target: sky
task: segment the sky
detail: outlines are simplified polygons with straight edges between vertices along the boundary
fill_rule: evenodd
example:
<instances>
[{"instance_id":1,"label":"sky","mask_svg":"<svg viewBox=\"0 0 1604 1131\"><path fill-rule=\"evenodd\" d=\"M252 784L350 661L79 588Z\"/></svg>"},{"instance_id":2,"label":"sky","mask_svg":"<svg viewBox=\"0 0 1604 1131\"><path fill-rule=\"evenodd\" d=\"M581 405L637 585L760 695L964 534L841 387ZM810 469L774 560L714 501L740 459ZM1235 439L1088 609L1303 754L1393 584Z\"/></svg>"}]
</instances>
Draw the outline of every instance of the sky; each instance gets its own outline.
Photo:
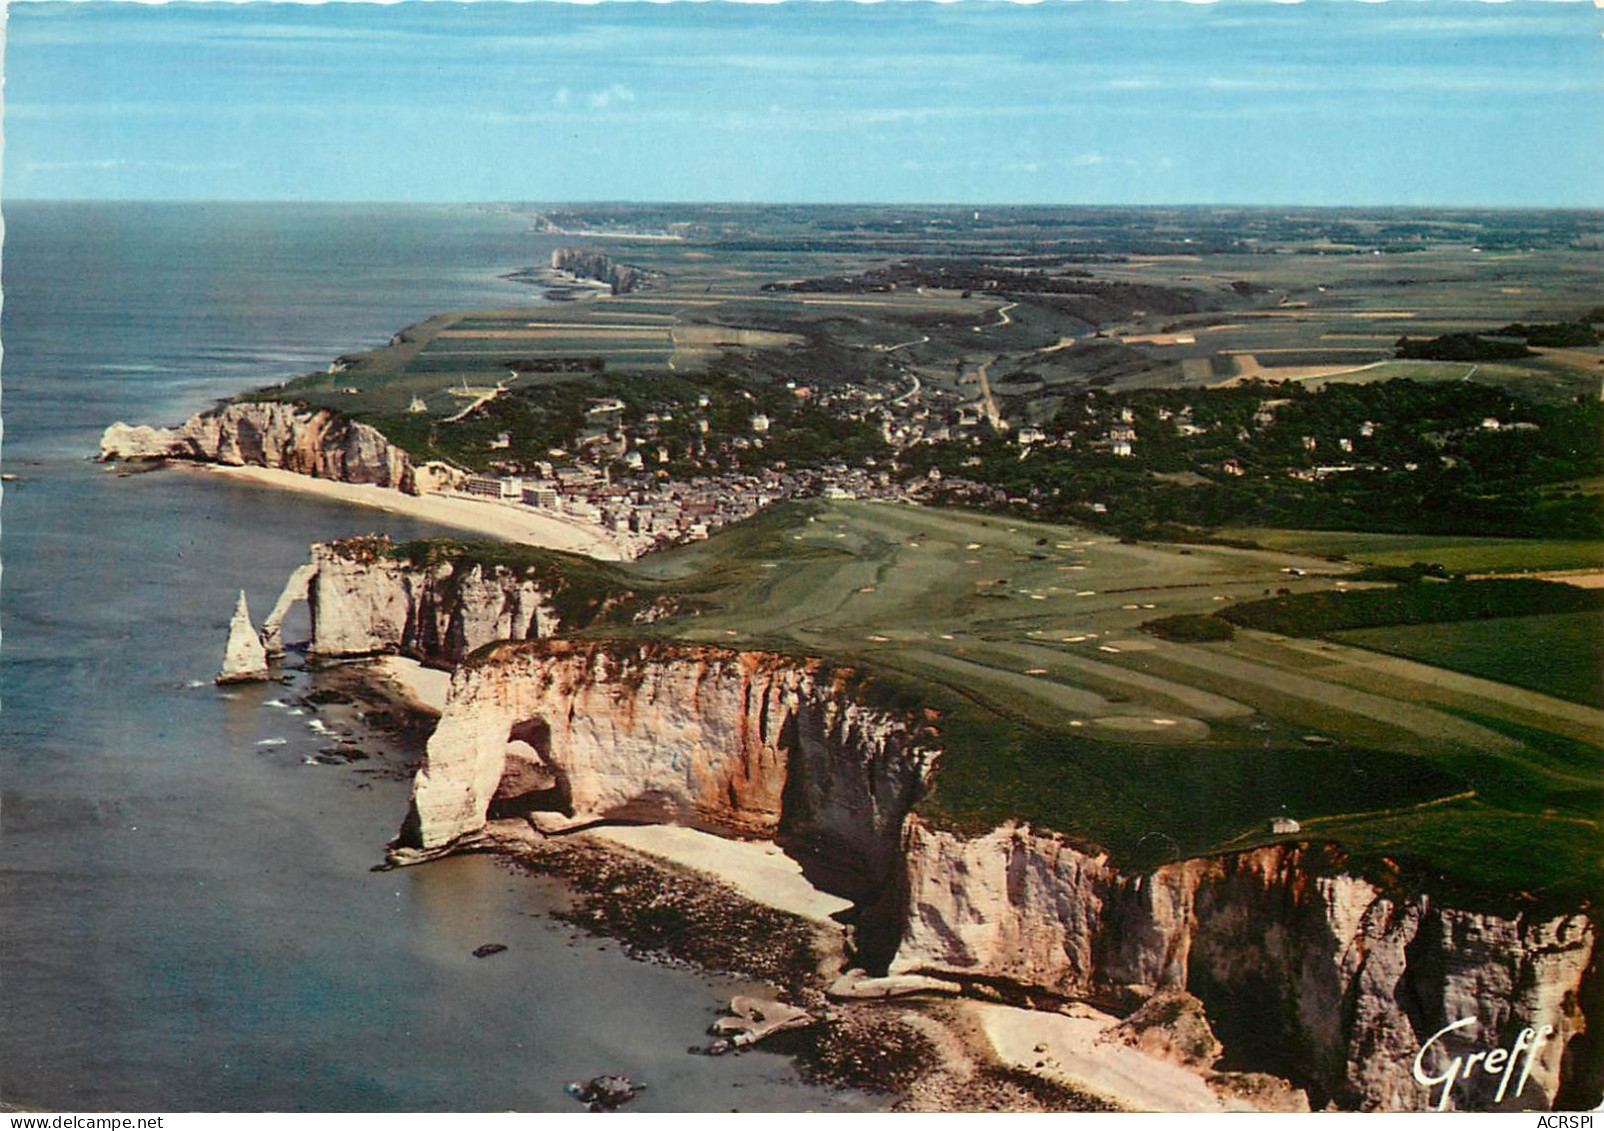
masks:
<instances>
[{"instance_id":1,"label":"sky","mask_svg":"<svg viewBox=\"0 0 1604 1131\"><path fill-rule=\"evenodd\" d=\"M1587 2L1434 0L1179 3L1168 0L1083 0L848 3L806 0L777 4L607 2L157 5L36 0L11 4L6 32L4 197L344 201L639 201L1520 206L1604 206L1604 9Z\"/></svg>"}]
</instances>

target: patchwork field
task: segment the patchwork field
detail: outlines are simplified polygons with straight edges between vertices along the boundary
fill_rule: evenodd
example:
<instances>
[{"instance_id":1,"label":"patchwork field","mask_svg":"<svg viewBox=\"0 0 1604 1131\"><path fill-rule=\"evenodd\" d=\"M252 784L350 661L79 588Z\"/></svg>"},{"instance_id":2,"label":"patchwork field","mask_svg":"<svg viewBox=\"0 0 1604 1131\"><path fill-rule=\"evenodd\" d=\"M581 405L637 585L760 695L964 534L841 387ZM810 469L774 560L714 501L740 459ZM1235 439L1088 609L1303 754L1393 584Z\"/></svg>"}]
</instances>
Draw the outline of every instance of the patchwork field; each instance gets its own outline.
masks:
<instances>
[{"instance_id":1,"label":"patchwork field","mask_svg":"<svg viewBox=\"0 0 1604 1131\"><path fill-rule=\"evenodd\" d=\"M1432 227L1429 240L1400 234L1400 217L1354 218L1355 240L1335 246L1323 237L1331 217L1244 212L1233 223L1253 242L1224 241L1207 217L1139 210L1113 217L1095 212L1001 210L980 220L949 210L683 208L660 218L676 239L631 238L637 216L585 216L575 230L618 233L599 246L612 261L641 272L642 287L616 296L594 283L559 279L533 266L517 272L533 289L553 284L567 301L446 316L413 326L393 346L349 359L339 372L309 376L288 387L293 396L362 416L393 415L421 399L430 418L447 418L459 407L445 391L504 380L523 362L561 371L774 373L821 384L919 380L928 392L972 397L975 374L985 365L1003 418L1016 425L1041 422L1070 390L1212 384L1248 378L1271 381L1471 380L1554 401L1599 391L1604 349L1557 349L1521 361L1479 365L1391 360L1396 340L1564 316L1597 306L1596 257L1575 249L1563 232L1500 230L1509 217L1467 216L1462 227ZM1207 247L1207 253L1155 254L1151 246ZM531 243L531 261L549 256L550 235ZM1519 243L1521 250L1489 250L1473 241Z\"/></svg>"}]
</instances>

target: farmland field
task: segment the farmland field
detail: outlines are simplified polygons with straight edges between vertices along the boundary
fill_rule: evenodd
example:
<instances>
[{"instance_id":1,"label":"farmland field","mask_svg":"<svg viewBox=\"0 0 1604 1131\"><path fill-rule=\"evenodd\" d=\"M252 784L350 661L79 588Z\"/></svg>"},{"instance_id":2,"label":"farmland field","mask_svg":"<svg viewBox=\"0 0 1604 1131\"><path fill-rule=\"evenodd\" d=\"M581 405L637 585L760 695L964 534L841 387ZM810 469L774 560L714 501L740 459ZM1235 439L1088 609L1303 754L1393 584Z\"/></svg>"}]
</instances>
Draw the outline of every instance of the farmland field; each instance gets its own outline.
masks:
<instances>
[{"instance_id":1,"label":"farmland field","mask_svg":"<svg viewBox=\"0 0 1604 1131\"><path fill-rule=\"evenodd\" d=\"M1346 372L1311 380L1310 384L1372 382L1403 378L1425 382L1450 382L1463 381L1494 386L1538 400L1555 400L1597 393L1604 368L1593 374L1583 367L1548 364L1539 359L1520 363L1474 363L1394 359Z\"/></svg>"},{"instance_id":2,"label":"farmland field","mask_svg":"<svg viewBox=\"0 0 1604 1131\"><path fill-rule=\"evenodd\" d=\"M1355 630L1333 634L1341 641L1604 708L1604 613L1574 613L1568 614Z\"/></svg>"},{"instance_id":3,"label":"farmland field","mask_svg":"<svg viewBox=\"0 0 1604 1131\"><path fill-rule=\"evenodd\" d=\"M989 363L994 379L1018 373L1002 409L1010 421L1044 420L1067 390L1213 382L1241 371L1277 381L1473 380L1557 400L1597 390L1604 354L1568 349L1518 362L1479 366L1390 360L1396 339L1573 314L1596 304L1596 263L1561 231L1510 233L1519 252L1488 252L1471 241L1494 242L1509 217L1467 214L1461 227L1434 228L1432 241L1388 242L1399 217L1352 218L1354 241L1339 247L1328 242L1329 216L1243 212L1231 224L1255 245L1222 239L1217 223L1181 212L1000 209L976 222L966 211L880 208L738 209L674 206L645 225L635 209L590 208L585 215L541 214L542 230L615 231L606 255L641 272L642 286L623 295L527 266L517 274L533 287L556 286L568 301L444 316L412 327L399 344L349 359L345 371L295 381L285 393L354 414L395 412L370 377L406 381L436 419L451 413L430 391L507 376L507 361L588 358L612 371L755 369L825 382L920 379L926 389L964 395L962 377ZM676 232L675 239L630 238L647 226ZM531 259L546 257L553 235L531 242Z\"/></svg>"},{"instance_id":4,"label":"farmland field","mask_svg":"<svg viewBox=\"0 0 1604 1131\"><path fill-rule=\"evenodd\" d=\"M1338 556L1363 564L1402 567L1419 562L1438 563L1451 572L1486 573L1604 568L1604 543L1594 541L1484 538L1321 531L1278 530L1259 528L1229 528L1219 531L1221 537L1251 542L1272 549L1321 556Z\"/></svg>"}]
</instances>

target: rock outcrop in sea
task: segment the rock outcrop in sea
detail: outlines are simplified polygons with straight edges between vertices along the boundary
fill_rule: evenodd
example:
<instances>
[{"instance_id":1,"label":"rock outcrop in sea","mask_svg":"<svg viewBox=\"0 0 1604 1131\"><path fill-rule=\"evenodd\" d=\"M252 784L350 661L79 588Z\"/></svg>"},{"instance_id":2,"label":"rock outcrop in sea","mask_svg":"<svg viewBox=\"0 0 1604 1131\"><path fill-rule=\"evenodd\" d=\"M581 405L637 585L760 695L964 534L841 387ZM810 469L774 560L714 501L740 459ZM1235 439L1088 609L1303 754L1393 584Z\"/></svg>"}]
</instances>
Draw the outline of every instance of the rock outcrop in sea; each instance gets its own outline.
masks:
<instances>
[{"instance_id":1,"label":"rock outcrop in sea","mask_svg":"<svg viewBox=\"0 0 1604 1131\"><path fill-rule=\"evenodd\" d=\"M275 468L323 479L388 487L417 494L416 473L411 457L371 426L341 417L332 411L276 402L236 402L193 416L176 428L169 429L114 423L103 432L99 460L183 459L230 465Z\"/></svg>"},{"instance_id":2,"label":"rock outcrop in sea","mask_svg":"<svg viewBox=\"0 0 1604 1131\"><path fill-rule=\"evenodd\" d=\"M244 590L239 595L235 611L232 615L222 668L215 681L219 684L260 680L270 678L268 655L251 620Z\"/></svg>"}]
</instances>

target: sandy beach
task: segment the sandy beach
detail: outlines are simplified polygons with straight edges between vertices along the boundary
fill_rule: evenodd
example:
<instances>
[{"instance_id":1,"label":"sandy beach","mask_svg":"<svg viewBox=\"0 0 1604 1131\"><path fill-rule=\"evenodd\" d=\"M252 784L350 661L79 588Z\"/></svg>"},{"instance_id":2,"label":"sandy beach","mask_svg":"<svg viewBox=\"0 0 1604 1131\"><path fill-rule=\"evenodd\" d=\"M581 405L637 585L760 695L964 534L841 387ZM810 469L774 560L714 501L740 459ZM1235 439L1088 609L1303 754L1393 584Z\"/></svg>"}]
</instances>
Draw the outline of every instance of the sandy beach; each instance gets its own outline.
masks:
<instances>
[{"instance_id":1,"label":"sandy beach","mask_svg":"<svg viewBox=\"0 0 1604 1131\"><path fill-rule=\"evenodd\" d=\"M174 464L183 467L199 467L205 473L380 509L494 538L578 553L604 560L624 560L634 555L628 540L595 527L491 501L431 494L412 496L394 489L315 478L287 471L253 466Z\"/></svg>"},{"instance_id":2,"label":"sandy beach","mask_svg":"<svg viewBox=\"0 0 1604 1131\"><path fill-rule=\"evenodd\" d=\"M438 714L444 712L451 681L451 672L425 667L417 660L400 656L385 656L376 661L381 672L404 688L410 699Z\"/></svg>"},{"instance_id":3,"label":"sandy beach","mask_svg":"<svg viewBox=\"0 0 1604 1131\"><path fill-rule=\"evenodd\" d=\"M839 927L832 916L851 907L850 901L819 890L804 877L801 866L772 842L727 839L691 828L668 825L601 826L587 830L589 836L710 875L732 886L748 900L825 925ZM401 686L412 701L438 713L444 711L451 682L451 673L427 667L408 657L386 656L375 661L380 671Z\"/></svg>"},{"instance_id":4,"label":"sandy beach","mask_svg":"<svg viewBox=\"0 0 1604 1131\"><path fill-rule=\"evenodd\" d=\"M1202 1074L1151 1056L1127 1046L1109 1034L1118 1019L1086 1006L1076 1006L1074 1016L1041 1012L984 1002L965 1002L998 1058L1007 1065L1086 1090L1130 1110L1174 1112L1253 1110L1249 1105L1229 1105L1209 1088Z\"/></svg>"},{"instance_id":5,"label":"sandy beach","mask_svg":"<svg viewBox=\"0 0 1604 1131\"><path fill-rule=\"evenodd\" d=\"M654 826L606 826L588 830L589 835L711 875L729 884L749 900L822 924L838 927L831 915L851 908L851 902L819 890L804 878L800 866L771 842L730 840L689 828L662 825Z\"/></svg>"}]
</instances>

